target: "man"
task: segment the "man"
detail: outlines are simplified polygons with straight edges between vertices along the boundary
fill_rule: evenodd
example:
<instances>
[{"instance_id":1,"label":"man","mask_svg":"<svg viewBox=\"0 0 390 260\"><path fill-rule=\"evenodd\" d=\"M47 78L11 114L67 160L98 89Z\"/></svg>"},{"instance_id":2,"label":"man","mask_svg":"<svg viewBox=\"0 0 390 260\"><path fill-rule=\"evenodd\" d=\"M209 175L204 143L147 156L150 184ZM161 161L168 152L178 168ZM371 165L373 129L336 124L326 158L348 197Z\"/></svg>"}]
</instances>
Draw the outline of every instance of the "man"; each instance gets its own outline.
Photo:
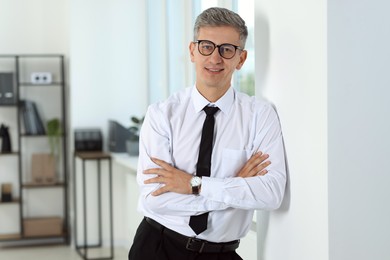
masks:
<instances>
[{"instance_id":1,"label":"man","mask_svg":"<svg viewBox=\"0 0 390 260\"><path fill-rule=\"evenodd\" d=\"M128 256L130 260L167 259L177 260L186 259L242 259L235 251L239 245L239 240L246 235L250 228L254 210L259 209L271 210L279 207L283 198L286 181L284 150L279 120L272 106L233 89L231 82L233 71L241 69L248 55L244 49L247 36L247 29L244 22L238 14L223 8L209 8L199 15L194 25L194 41L189 44L190 57L196 68L196 82L194 86L183 90L164 101L149 107L141 130L139 164L137 178L140 188L139 209L145 216L138 229Z\"/></svg>"}]
</instances>

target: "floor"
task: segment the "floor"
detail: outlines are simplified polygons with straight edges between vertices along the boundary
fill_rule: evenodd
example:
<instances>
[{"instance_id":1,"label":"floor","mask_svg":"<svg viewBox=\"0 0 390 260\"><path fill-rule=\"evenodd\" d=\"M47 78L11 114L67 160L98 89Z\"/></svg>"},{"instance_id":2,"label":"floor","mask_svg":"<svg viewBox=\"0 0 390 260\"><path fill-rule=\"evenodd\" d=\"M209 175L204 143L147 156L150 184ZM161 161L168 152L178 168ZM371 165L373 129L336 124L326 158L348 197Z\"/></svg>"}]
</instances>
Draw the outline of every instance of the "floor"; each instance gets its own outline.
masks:
<instances>
[{"instance_id":1,"label":"floor","mask_svg":"<svg viewBox=\"0 0 390 260\"><path fill-rule=\"evenodd\" d=\"M75 250L74 248L67 246L50 246L46 247L38 246L33 246L31 247L0 247L0 259L3 260L54 260L82 260L82 259ZM114 260L123 260L127 259L127 249L123 248L114 248ZM104 256L108 256L107 252L97 251L93 252L93 250L87 254L91 254L90 257L97 257L100 253Z\"/></svg>"}]
</instances>

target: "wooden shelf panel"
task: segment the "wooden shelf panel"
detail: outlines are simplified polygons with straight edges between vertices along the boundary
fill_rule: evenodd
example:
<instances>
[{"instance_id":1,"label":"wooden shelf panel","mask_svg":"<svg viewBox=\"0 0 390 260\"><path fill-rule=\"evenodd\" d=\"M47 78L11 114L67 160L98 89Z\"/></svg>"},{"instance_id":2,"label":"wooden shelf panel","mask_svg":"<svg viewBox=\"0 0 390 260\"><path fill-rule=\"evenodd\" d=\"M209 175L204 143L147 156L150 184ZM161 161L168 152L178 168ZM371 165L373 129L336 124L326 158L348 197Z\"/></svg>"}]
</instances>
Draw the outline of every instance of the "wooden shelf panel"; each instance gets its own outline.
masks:
<instances>
[{"instance_id":1,"label":"wooden shelf panel","mask_svg":"<svg viewBox=\"0 0 390 260\"><path fill-rule=\"evenodd\" d=\"M47 84L40 83L42 84L40 84L28 82L20 82L20 87L46 87L61 86L65 83L61 82L54 82Z\"/></svg>"},{"instance_id":2,"label":"wooden shelf panel","mask_svg":"<svg viewBox=\"0 0 390 260\"><path fill-rule=\"evenodd\" d=\"M22 238L21 234L17 233L18 234L0 234L0 240L20 240Z\"/></svg>"},{"instance_id":3,"label":"wooden shelf panel","mask_svg":"<svg viewBox=\"0 0 390 260\"><path fill-rule=\"evenodd\" d=\"M47 235L37 236L39 235L35 236L21 236L21 239L45 239L60 238L64 238L68 235L64 233L63 234L57 235Z\"/></svg>"},{"instance_id":4,"label":"wooden shelf panel","mask_svg":"<svg viewBox=\"0 0 390 260\"><path fill-rule=\"evenodd\" d=\"M16 198L14 199L10 202L2 202L0 199L0 205L16 204L18 204L20 203L20 199Z\"/></svg>"},{"instance_id":5,"label":"wooden shelf panel","mask_svg":"<svg viewBox=\"0 0 390 260\"><path fill-rule=\"evenodd\" d=\"M48 135L46 134L27 134L23 133L22 132L21 137L48 137ZM66 135L64 134L60 134L61 135L58 135L62 137Z\"/></svg>"},{"instance_id":6,"label":"wooden shelf panel","mask_svg":"<svg viewBox=\"0 0 390 260\"><path fill-rule=\"evenodd\" d=\"M0 107L16 107L19 105L15 103L16 104L0 104Z\"/></svg>"},{"instance_id":7,"label":"wooden shelf panel","mask_svg":"<svg viewBox=\"0 0 390 260\"><path fill-rule=\"evenodd\" d=\"M0 241L10 241L25 240L44 239L65 238L64 239L67 237L67 234L65 233L58 235L46 236L48 235L40 236L22 236L22 235L18 233L16 234L0 234Z\"/></svg>"},{"instance_id":8,"label":"wooden shelf panel","mask_svg":"<svg viewBox=\"0 0 390 260\"><path fill-rule=\"evenodd\" d=\"M22 187L25 188L44 188L57 187L61 187L65 186L65 183L61 182L57 183L49 184L31 183L26 183L22 184Z\"/></svg>"},{"instance_id":9,"label":"wooden shelf panel","mask_svg":"<svg viewBox=\"0 0 390 260\"><path fill-rule=\"evenodd\" d=\"M77 152L76 151L75 156L80 158L84 160L90 160L107 159L111 159L111 155L108 153L103 152L99 151L93 151L95 152L90 151L92 152Z\"/></svg>"},{"instance_id":10,"label":"wooden shelf panel","mask_svg":"<svg viewBox=\"0 0 390 260\"><path fill-rule=\"evenodd\" d=\"M23 134L25 133L21 134L21 137L47 137L47 135L45 134Z\"/></svg>"},{"instance_id":11,"label":"wooden shelf panel","mask_svg":"<svg viewBox=\"0 0 390 260\"><path fill-rule=\"evenodd\" d=\"M0 152L0 156L6 156L19 155L19 152L14 152L4 153Z\"/></svg>"}]
</instances>

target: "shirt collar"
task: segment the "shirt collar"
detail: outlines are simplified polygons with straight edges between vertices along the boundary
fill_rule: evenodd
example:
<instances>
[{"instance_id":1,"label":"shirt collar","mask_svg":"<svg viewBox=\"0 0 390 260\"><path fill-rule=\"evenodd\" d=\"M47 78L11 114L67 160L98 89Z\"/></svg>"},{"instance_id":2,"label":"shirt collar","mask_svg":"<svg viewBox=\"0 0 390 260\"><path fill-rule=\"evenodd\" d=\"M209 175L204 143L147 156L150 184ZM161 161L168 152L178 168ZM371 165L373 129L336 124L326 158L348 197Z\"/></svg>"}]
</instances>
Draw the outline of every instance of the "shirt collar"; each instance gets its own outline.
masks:
<instances>
[{"instance_id":1,"label":"shirt collar","mask_svg":"<svg viewBox=\"0 0 390 260\"><path fill-rule=\"evenodd\" d=\"M191 97L193 101L195 112L199 112L206 106L210 104L213 106L217 106L224 114L228 114L233 103L235 98L235 92L233 87L230 87L226 93L219 99L214 103L209 102L209 101L200 94L196 87L197 86L193 86Z\"/></svg>"}]
</instances>

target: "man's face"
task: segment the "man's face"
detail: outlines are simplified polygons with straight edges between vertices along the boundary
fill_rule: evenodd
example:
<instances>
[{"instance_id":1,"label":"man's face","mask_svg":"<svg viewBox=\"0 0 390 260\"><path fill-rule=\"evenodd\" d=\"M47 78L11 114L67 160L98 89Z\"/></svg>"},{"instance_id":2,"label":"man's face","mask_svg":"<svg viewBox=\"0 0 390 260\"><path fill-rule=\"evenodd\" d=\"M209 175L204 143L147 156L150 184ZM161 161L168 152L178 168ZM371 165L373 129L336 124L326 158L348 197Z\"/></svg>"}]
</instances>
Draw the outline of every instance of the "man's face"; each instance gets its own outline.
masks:
<instances>
[{"instance_id":1,"label":"man's face","mask_svg":"<svg viewBox=\"0 0 390 260\"><path fill-rule=\"evenodd\" d=\"M226 91L230 85L233 72L240 69L245 61L246 57L246 51L237 50L232 59L226 59L220 56L217 47L211 55L207 56L202 55L198 50L198 43L191 43L189 47L190 50L191 60L195 65L196 69L196 83L199 90L205 90L209 88L217 88L222 92ZM200 28L198 38L197 40L207 40L212 42L217 45L225 44L226 43L240 46L239 34L233 27L225 26L220 27L204 27Z\"/></svg>"}]
</instances>

